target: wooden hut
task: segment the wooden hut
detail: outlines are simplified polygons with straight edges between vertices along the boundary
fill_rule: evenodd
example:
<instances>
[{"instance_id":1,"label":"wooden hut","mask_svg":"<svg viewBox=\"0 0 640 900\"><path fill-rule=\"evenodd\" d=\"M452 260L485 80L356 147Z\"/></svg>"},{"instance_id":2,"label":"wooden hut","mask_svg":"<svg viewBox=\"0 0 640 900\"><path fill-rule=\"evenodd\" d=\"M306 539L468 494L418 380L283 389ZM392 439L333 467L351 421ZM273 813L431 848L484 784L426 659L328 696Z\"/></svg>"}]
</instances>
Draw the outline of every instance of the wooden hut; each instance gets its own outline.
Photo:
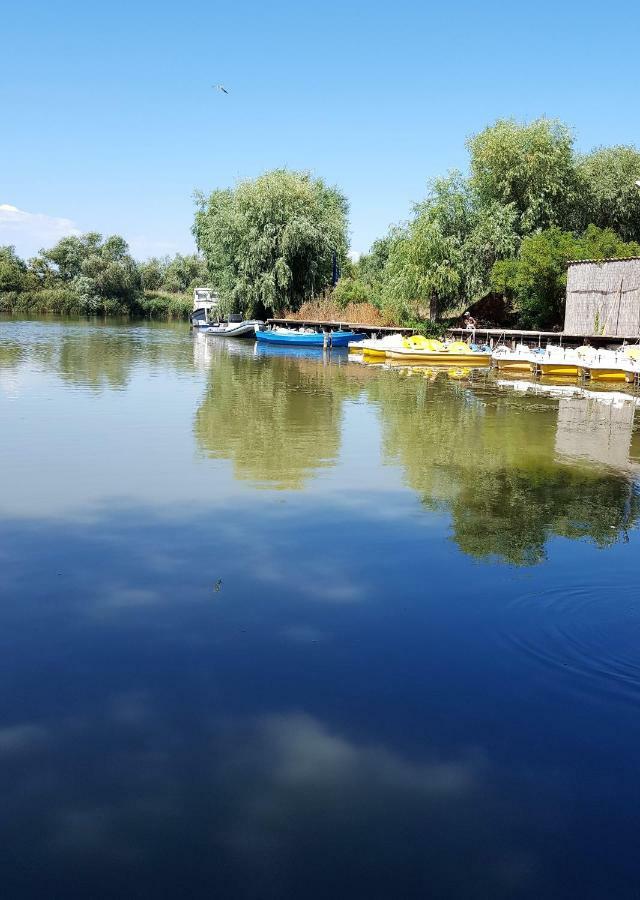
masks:
<instances>
[{"instance_id":1,"label":"wooden hut","mask_svg":"<svg viewBox=\"0 0 640 900\"><path fill-rule=\"evenodd\" d=\"M640 258L591 261L569 262L568 271L564 332L571 335L600 336L627 338L640 337Z\"/></svg>"}]
</instances>

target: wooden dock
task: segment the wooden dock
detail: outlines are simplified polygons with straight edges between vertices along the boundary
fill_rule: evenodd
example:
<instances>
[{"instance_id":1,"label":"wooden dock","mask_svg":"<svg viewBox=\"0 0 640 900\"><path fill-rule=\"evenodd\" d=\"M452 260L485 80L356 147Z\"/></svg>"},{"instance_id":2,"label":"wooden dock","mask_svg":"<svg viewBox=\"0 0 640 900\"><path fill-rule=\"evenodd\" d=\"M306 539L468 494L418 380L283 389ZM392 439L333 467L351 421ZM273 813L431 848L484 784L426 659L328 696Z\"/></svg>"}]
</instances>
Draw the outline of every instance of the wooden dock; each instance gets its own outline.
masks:
<instances>
[{"instance_id":1,"label":"wooden dock","mask_svg":"<svg viewBox=\"0 0 640 900\"><path fill-rule=\"evenodd\" d=\"M460 327L447 329L447 335L466 338L473 336L477 342L483 340L487 343L502 343L513 345L517 343L534 344L542 346L549 342L569 347L583 345L586 339L593 347L606 347L612 345L618 345L625 341L629 343L639 343L640 335L618 336L594 335L575 335L568 333L556 331L546 331L515 329L489 328L478 327L473 330Z\"/></svg>"},{"instance_id":2,"label":"wooden dock","mask_svg":"<svg viewBox=\"0 0 640 900\"><path fill-rule=\"evenodd\" d=\"M472 337L476 340L494 344L500 342L512 345L519 343L542 346L549 342L566 346L580 346L585 342L585 335L573 335L565 332L518 329L492 328L477 327L473 330L459 327L445 329L448 336L466 339ZM363 332L369 335L402 334L406 336L416 334L416 329L336 320L310 320L279 318L272 318L267 320L268 325L293 328L308 327L324 330L346 330ZM593 347L606 347L624 342L635 343L640 342L640 335L617 336L589 335L586 338Z\"/></svg>"}]
</instances>

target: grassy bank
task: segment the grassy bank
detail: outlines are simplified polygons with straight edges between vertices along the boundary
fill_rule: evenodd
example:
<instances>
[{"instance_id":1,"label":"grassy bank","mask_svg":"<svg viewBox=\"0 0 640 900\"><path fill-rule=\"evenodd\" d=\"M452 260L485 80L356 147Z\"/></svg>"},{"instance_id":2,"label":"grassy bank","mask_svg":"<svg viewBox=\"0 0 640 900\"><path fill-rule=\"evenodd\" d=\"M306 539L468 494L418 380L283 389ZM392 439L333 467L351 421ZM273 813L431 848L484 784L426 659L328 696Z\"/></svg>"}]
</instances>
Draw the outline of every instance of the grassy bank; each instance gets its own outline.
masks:
<instances>
[{"instance_id":1,"label":"grassy bank","mask_svg":"<svg viewBox=\"0 0 640 900\"><path fill-rule=\"evenodd\" d=\"M139 295L132 301L124 302L114 298L88 303L73 290L62 287L40 289L36 291L9 291L0 293L0 313L14 314L48 314L78 316L129 316L133 318L146 318L158 320L187 320L192 309L192 299L190 295L148 291Z\"/></svg>"}]
</instances>

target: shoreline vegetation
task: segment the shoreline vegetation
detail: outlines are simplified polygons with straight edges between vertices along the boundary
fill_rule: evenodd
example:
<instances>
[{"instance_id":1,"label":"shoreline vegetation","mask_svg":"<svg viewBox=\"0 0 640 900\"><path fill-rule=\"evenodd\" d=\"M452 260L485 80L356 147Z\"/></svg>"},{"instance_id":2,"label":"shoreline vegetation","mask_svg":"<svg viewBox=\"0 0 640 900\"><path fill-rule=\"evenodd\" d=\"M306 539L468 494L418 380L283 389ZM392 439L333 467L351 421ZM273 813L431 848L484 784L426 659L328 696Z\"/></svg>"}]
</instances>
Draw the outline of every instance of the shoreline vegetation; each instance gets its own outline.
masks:
<instances>
[{"instance_id":1,"label":"shoreline vegetation","mask_svg":"<svg viewBox=\"0 0 640 900\"><path fill-rule=\"evenodd\" d=\"M193 231L198 253L136 262L123 238L92 233L66 238L26 262L9 246L0 247L0 313L105 316L158 319L187 319L192 308L193 287L209 285L219 292L223 312L236 312L252 318L326 319L384 325L409 325L435 333L468 309L482 323L548 329L562 325L568 261L640 257L640 152L632 146L600 147L585 155L576 151L573 131L557 120L542 118L526 124L502 119L467 140L468 176L456 171L430 181L426 198L414 206L407 221L394 226L355 262L349 255L347 199L340 191L308 173L279 169L208 195L197 193Z\"/></svg>"}]
</instances>

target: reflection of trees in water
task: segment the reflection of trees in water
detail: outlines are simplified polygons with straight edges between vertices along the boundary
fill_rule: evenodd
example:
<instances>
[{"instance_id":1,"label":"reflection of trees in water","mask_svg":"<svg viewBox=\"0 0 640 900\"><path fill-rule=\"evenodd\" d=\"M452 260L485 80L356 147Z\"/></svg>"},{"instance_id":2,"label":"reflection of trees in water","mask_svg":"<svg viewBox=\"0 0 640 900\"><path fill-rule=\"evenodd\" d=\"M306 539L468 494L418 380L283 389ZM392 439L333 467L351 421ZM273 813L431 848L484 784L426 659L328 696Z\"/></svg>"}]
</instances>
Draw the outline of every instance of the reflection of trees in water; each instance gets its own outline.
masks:
<instances>
[{"instance_id":1,"label":"reflection of trees in water","mask_svg":"<svg viewBox=\"0 0 640 900\"><path fill-rule=\"evenodd\" d=\"M444 507L451 512L454 538L461 550L478 557L496 555L515 564L532 564L544 558L546 540L553 534L573 538L588 537L602 547L613 542L640 516L640 503L628 477L594 465L558 463L555 453L558 402L550 398L467 390L440 379L432 384L418 377L408 378L399 375L371 383L368 395L380 404L385 458L402 466L409 484L422 495L426 505Z\"/></svg>"},{"instance_id":2,"label":"reflection of trees in water","mask_svg":"<svg viewBox=\"0 0 640 900\"><path fill-rule=\"evenodd\" d=\"M463 551L475 556L498 555L515 564L533 564L545 558L545 544L551 534L572 538L589 538L602 547L613 544L639 516L640 499L626 478L608 472L596 473L560 465L550 465L522 471L509 470L489 471L471 485L460 472L460 492L450 501L456 542Z\"/></svg>"},{"instance_id":3,"label":"reflection of trees in water","mask_svg":"<svg viewBox=\"0 0 640 900\"><path fill-rule=\"evenodd\" d=\"M128 324L123 327L113 326L78 325L72 323L60 330L56 325L39 327L32 333L27 332L19 341L1 341L0 346L0 367L15 368L30 363L41 369L54 372L70 383L87 386L99 390L106 388L122 388L127 385L134 367L154 368L183 371L193 370L193 354L190 336L186 330L184 323L180 323L180 331L170 325L137 327Z\"/></svg>"},{"instance_id":4,"label":"reflection of trees in water","mask_svg":"<svg viewBox=\"0 0 640 900\"><path fill-rule=\"evenodd\" d=\"M136 328L129 326L116 330L93 329L62 337L58 362L59 372L65 379L99 389L103 387L121 388L127 385L134 367L184 371L193 370L193 353L190 339L182 323L182 334L176 334L175 329L168 326Z\"/></svg>"},{"instance_id":5,"label":"reflection of trees in water","mask_svg":"<svg viewBox=\"0 0 640 900\"><path fill-rule=\"evenodd\" d=\"M24 347L14 342L4 342L0 344L0 368L10 370L17 368L25 358L26 352Z\"/></svg>"},{"instance_id":6,"label":"reflection of trees in water","mask_svg":"<svg viewBox=\"0 0 640 900\"><path fill-rule=\"evenodd\" d=\"M107 325L68 323L61 328L55 323L48 325L30 322L25 324L19 340L5 339L0 342L0 368L16 369L25 365L32 365L37 369L55 373L69 383L90 387L97 391L110 388L121 389L127 385L134 367L167 371L194 371L192 339L185 324Z\"/></svg>"},{"instance_id":7,"label":"reflection of trees in water","mask_svg":"<svg viewBox=\"0 0 640 900\"><path fill-rule=\"evenodd\" d=\"M75 384L86 385L99 390L104 387L122 388L126 386L138 352L135 341L129 340L119 334L104 334L89 332L85 335L69 337L65 336L61 339L59 356L57 362L58 373L65 379Z\"/></svg>"},{"instance_id":8,"label":"reflection of trees in water","mask_svg":"<svg viewBox=\"0 0 640 900\"><path fill-rule=\"evenodd\" d=\"M210 382L203 401L196 413L194 431L199 446L212 457L233 460L237 477L285 489L299 489L316 469L334 464L339 452L342 403L345 398L358 392L360 387L350 380L346 367L323 363L322 359L309 359L281 356L258 358L220 353L211 371Z\"/></svg>"}]
</instances>

